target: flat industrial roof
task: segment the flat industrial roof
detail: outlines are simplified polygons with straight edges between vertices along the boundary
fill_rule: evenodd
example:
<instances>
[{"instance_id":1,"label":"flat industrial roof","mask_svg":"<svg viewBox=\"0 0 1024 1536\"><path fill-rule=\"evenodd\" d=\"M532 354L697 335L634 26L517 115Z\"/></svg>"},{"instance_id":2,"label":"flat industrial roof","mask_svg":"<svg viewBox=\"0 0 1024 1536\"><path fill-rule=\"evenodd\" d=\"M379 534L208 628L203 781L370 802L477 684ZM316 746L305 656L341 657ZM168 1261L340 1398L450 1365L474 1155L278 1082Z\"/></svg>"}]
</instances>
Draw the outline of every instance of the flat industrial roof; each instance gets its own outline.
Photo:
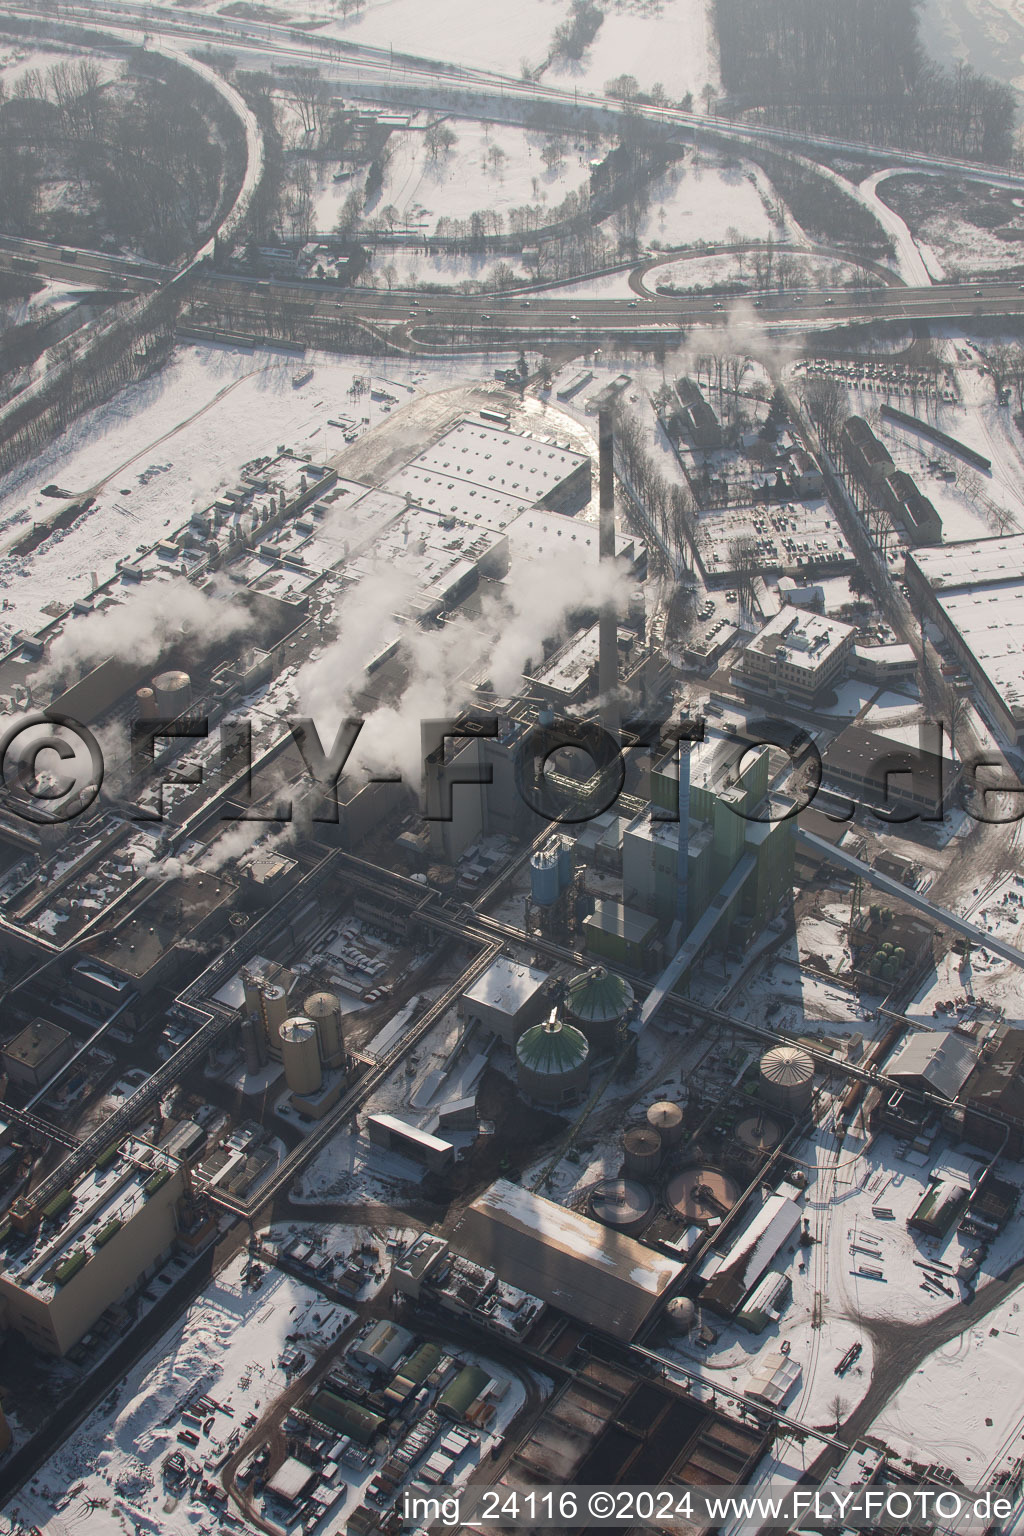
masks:
<instances>
[{"instance_id":1,"label":"flat industrial roof","mask_svg":"<svg viewBox=\"0 0 1024 1536\"><path fill-rule=\"evenodd\" d=\"M463 995L467 1001L476 1003L513 1016L532 998L548 980L548 973L500 954L486 970Z\"/></svg>"},{"instance_id":2,"label":"flat industrial roof","mask_svg":"<svg viewBox=\"0 0 1024 1536\"><path fill-rule=\"evenodd\" d=\"M683 1265L605 1226L505 1180L498 1180L465 1211L452 1236L453 1247L499 1274L508 1283L552 1305L595 1328L623 1339L631 1339L664 1293L682 1273Z\"/></svg>"}]
</instances>

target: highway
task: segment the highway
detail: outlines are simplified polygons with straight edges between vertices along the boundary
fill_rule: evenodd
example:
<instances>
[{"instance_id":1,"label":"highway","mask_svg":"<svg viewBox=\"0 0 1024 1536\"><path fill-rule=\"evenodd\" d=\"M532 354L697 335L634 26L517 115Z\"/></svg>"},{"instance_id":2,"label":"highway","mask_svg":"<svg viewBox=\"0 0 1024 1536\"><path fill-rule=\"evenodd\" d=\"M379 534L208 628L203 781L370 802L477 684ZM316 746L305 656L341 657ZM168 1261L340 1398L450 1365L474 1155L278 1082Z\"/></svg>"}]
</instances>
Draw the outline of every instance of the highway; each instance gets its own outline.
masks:
<instances>
[{"instance_id":1,"label":"highway","mask_svg":"<svg viewBox=\"0 0 1024 1536\"><path fill-rule=\"evenodd\" d=\"M1024 284L1004 281L908 287L798 290L724 302L704 295L625 299L565 297L556 289L503 295L450 293L425 296L356 288L339 291L308 282L257 283L226 276L204 280L197 290L197 299L230 316L235 327L247 322L263 327L275 296L322 318L351 319L403 335L412 345L428 350L449 348L455 330L461 345L482 349L518 337L608 334L677 336L681 327L732 325L794 329L875 320L905 322L964 319L994 315L1024 314Z\"/></svg>"}]
</instances>

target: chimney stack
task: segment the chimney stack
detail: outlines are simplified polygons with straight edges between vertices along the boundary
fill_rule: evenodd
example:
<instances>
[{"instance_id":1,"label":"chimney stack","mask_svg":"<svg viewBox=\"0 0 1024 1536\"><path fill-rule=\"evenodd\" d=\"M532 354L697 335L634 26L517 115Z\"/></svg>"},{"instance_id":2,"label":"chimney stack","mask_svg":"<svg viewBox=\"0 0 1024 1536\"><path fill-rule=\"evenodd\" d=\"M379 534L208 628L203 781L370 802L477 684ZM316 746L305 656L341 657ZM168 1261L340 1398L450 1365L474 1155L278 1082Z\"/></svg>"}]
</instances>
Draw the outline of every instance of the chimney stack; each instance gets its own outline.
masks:
<instances>
[{"instance_id":1,"label":"chimney stack","mask_svg":"<svg viewBox=\"0 0 1024 1536\"><path fill-rule=\"evenodd\" d=\"M602 608L599 621L599 654L598 683L601 700L601 716L603 725L617 740L619 731L618 668L618 617L613 599L609 599ZM614 439L611 409L603 408L599 415L599 551L601 561L613 561L615 557L614 476Z\"/></svg>"}]
</instances>

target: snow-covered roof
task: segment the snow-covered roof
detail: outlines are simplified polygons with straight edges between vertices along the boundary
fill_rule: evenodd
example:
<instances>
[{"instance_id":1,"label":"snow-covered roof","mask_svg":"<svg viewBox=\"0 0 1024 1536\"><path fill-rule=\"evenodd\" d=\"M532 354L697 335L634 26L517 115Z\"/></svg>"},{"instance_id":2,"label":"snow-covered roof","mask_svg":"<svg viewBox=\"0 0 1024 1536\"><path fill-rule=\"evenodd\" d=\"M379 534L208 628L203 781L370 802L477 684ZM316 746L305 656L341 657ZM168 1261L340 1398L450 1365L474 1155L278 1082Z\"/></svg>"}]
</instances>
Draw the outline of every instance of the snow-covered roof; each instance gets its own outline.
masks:
<instances>
[{"instance_id":1,"label":"snow-covered roof","mask_svg":"<svg viewBox=\"0 0 1024 1536\"><path fill-rule=\"evenodd\" d=\"M922 1079L935 1091L950 1100L954 1100L974 1068L978 1049L975 1044L950 1031L919 1031L906 1038L892 1056L885 1069L887 1076L902 1079Z\"/></svg>"}]
</instances>

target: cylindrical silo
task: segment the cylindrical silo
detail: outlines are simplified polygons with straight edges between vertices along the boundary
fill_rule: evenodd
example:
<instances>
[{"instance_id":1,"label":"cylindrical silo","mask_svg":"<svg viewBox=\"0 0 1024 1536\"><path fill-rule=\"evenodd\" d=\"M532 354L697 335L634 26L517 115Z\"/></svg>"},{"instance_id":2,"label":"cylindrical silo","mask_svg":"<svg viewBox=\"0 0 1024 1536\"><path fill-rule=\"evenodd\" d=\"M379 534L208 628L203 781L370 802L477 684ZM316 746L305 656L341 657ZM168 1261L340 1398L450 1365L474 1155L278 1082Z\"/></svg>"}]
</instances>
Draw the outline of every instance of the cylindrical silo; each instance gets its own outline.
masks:
<instances>
[{"instance_id":1,"label":"cylindrical silo","mask_svg":"<svg viewBox=\"0 0 1024 1536\"><path fill-rule=\"evenodd\" d=\"M573 870L574 845L571 839L561 835L556 841L558 860L558 879L560 892L565 890L572 882Z\"/></svg>"},{"instance_id":2,"label":"cylindrical silo","mask_svg":"<svg viewBox=\"0 0 1024 1536\"><path fill-rule=\"evenodd\" d=\"M287 1085L293 1093L301 1095L317 1094L322 1085L322 1075L316 1029L313 1023L305 1018L294 1017L286 1020L281 1027L280 1034L282 1057Z\"/></svg>"},{"instance_id":3,"label":"cylindrical silo","mask_svg":"<svg viewBox=\"0 0 1024 1536\"><path fill-rule=\"evenodd\" d=\"M560 891L559 880L559 851L552 842L532 854L530 860L531 897L536 906L552 906L557 900Z\"/></svg>"},{"instance_id":4,"label":"cylindrical silo","mask_svg":"<svg viewBox=\"0 0 1024 1536\"><path fill-rule=\"evenodd\" d=\"M191 679L188 673L178 670L169 670L156 676L152 683L160 718L176 719L191 707L192 699Z\"/></svg>"},{"instance_id":5,"label":"cylindrical silo","mask_svg":"<svg viewBox=\"0 0 1024 1536\"><path fill-rule=\"evenodd\" d=\"M648 1127L658 1133L665 1149L677 1146L682 1139L684 1131L684 1114L680 1105L670 1101L659 1101L649 1107L646 1118Z\"/></svg>"},{"instance_id":6,"label":"cylindrical silo","mask_svg":"<svg viewBox=\"0 0 1024 1536\"><path fill-rule=\"evenodd\" d=\"M764 1053L760 1066L759 1093L766 1101L791 1114L798 1115L807 1111L811 1106L813 1091L814 1063L810 1054L802 1048L786 1044L781 1044Z\"/></svg>"},{"instance_id":7,"label":"cylindrical silo","mask_svg":"<svg viewBox=\"0 0 1024 1536\"><path fill-rule=\"evenodd\" d=\"M303 1007L304 1015L314 1023L317 1033L322 1064L329 1069L344 1065L346 1056L343 1018L339 1000L333 993L319 992L306 997Z\"/></svg>"},{"instance_id":8,"label":"cylindrical silo","mask_svg":"<svg viewBox=\"0 0 1024 1536\"><path fill-rule=\"evenodd\" d=\"M626 1132L623 1138L624 1172L627 1178L645 1179L655 1174L660 1166L662 1157L662 1143L660 1135L645 1125L632 1128Z\"/></svg>"},{"instance_id":9,"label":"cylindrical silo","mask_svg":"<svg viewBox=\"0 0 1024 1536\"><path fill-rule=\"evenodd\" d=\"M575 977L568 985L565 1003L565 1013L568 1020L585 1034L592 1048L599 1051L611 1049L617 1042L621 1022L633 1004L634 996L632 989L621 977L601 966L594 966L590 970Z\"/></svg>"},{"instance_id":10,"label":"cylindrical silo","mask_svg":"<svg viewBox=\"0 0 1024 1536\"><path fill-rule=\"evenodd\" d=\"M262 1018L263 1013L262 990L262 981L258 974L245 968L242 973L242 978L244 997L244 1010L246 1014Z\"/></svg>"},{"instance_id":11,"label":"cylindrical silo","mask_svg":"<svg viewBox=\"0 0 1024 1536\"><path fill-rule=\"evenodd\" d=\"M136 691L136 705L139 718L144 719L152 719L157 717L159 713L156 695L152 688L143 686Z\"/></svg>"},{"instance_id":12,"label":"cylindrical silo","mask_svg":"<svg viewBox=\"0 0 1024 1536\"><path fill-rule=\"evenodd\" d=\"M554 1011L549 1019L530 1028L520 1038L516 1046L518 1086L523 1095L539 1104L556 1105L573 1100L585 1091L589 1078L589 1046L585 1036L578 1030L561 1022Z\"/></svg>"},{"instance_id":13,"label":"cylindrical silo","mask_svg":"<svg viewBox=\"0 0 1024 1536\"><path fill-rule=\"evenodd\" d=\"M241 1027L241 1039L245 1062L246 1074L257 1075L265 1063L266 1058L261 1026L257 1019L244 1016Z\"/></svg>"},{"instance_id":14,"label":"cylindrical silo","mask_svg":"<svg viewBox=\"0 0 1024 1536\"><path fill-rule=\"evenodd\" d=\"M281 1047L280 1038L281 1027L288 1016L287 994L283 988L275 983L266 983L262 989L262 1013L266 1037L270 1049L275 1055L279 1055Z\"/></svg>"}]
</instances>

